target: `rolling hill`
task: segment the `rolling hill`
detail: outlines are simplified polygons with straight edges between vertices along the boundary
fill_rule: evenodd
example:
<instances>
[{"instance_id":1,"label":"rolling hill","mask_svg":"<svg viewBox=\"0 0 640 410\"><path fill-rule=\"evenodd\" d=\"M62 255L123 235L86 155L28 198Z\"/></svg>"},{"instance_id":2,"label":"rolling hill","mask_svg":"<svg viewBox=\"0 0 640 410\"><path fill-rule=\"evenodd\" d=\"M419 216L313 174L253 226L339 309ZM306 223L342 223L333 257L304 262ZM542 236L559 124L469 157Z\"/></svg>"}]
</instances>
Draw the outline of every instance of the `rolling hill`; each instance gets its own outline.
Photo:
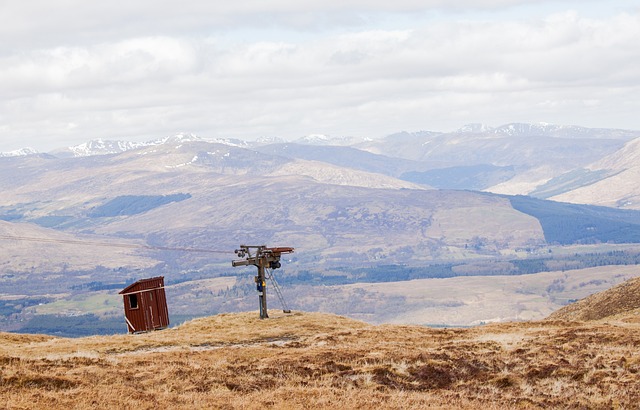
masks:
<instances>
[{"instance_id":1,"label":"rolling hill","mask_svg":"<svg viewBox=\"0 0 640 410\"><path fill-rule=\"evenodd\" d=\"M5 193L0 202L0 218L11 222L32 223L73 234L95 234L120 238L139 238L151 245L204 247L233 250L241 243L282 243L306 250L301 258L334 265L370 259L367 255L374 251L391 263L408 260L428 260L445 257L451 251L465 250L470 254L541 243L544 236L536 219L513 209L507 199L472 192L431 190L388 176L306 160L280 157L230 145L200 141L178 141L132 149L116 154L71 158L10 158L0 162L3 179L0 184ZM469 244L486 237L487 249L469 249Z\"/></svg>"},{"instance_id":2,"label":"rolling hill","mask_svg":"<svg viewBox=\"0 0 640 410\"><path fill-rule=\"evenodd\" d=\"M621 149L586 167L584 174L600 176L589 183L573 187L553 197L555 200L567 202L590 204L629 209L640 209L640 185L636 182L640 180L640 137L629 142Z\"/></svg>"},{"instance_id":3,"label":"rolling hill","mask_svg":"<svg viewBox=\"0 0 640 410\"><path fill-rule=\"evenodd\" d=\"M575 303L569 305L555 312L547 318L550 320L569 320L586 321L609 320L620 320L628 322L640 323L640 278L635 278L624 282L610 289L592 295Z\"/></svg>"}]
</instances>

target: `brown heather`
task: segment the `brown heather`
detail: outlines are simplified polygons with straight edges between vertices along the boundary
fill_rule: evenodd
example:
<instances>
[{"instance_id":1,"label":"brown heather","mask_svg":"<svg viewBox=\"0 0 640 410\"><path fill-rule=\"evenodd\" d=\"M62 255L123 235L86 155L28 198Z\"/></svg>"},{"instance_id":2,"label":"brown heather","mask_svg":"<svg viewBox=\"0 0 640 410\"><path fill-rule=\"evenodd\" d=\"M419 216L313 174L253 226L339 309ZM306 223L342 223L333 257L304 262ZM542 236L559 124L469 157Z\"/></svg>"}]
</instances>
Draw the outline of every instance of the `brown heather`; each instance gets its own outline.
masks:
<instances>
[{"instance_id":1,"label":"brown heather","mask_svg":"<svg viewBox=\"0 0 640 410\"><path fill-rule=\"evenodd\" d=\"M415 326L386 325L374 326L333 315L314 313L272 314L272 318L260 321L256 313L226 314L193 320L175 328L144 334L70 339L30 335L0 334L0 407L14 409L85 409L89 408L148 409L250 409L375 408L396 409L429 408L536 409L540 408L615 409L637 408L640 398L640 324L634 312L607 322L546 321L496 324L466 329L438 329Z\"/></svg>"},{"instance_id":2,"label":"brown heather","mask_svg":"<svg viewBox=\"0 0 640 410\"><path fill-rule=\"evenodd\" d=\"M549 320L572 320L591 321L612 318L620 319L629 322L636 322L640 321L640 276L626 281L606 291L594 294L577 302L560 309L549 316Z\"/></svg>"}]
</instances>

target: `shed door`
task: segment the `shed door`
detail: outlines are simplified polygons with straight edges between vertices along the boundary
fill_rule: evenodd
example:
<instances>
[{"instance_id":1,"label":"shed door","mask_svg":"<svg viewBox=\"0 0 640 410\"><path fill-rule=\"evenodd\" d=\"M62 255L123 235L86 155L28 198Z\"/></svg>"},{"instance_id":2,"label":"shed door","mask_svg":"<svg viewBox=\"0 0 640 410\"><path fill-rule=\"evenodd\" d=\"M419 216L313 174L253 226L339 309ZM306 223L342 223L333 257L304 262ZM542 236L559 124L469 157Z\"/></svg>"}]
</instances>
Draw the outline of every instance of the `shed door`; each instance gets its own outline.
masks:
<instances>
[{"instance_id":1,"label":"shed door","mask_svg":"<svg viewBox=\"0 0 640 410\"><path fill-rule=\"evenodd\" d=\"M154 291L147 292L146 296L148 299L147 308L151 326L151 328L157 328L161 327L161 324L159 316L156 293L154 289Z\"/></svg>"}]
</instances>

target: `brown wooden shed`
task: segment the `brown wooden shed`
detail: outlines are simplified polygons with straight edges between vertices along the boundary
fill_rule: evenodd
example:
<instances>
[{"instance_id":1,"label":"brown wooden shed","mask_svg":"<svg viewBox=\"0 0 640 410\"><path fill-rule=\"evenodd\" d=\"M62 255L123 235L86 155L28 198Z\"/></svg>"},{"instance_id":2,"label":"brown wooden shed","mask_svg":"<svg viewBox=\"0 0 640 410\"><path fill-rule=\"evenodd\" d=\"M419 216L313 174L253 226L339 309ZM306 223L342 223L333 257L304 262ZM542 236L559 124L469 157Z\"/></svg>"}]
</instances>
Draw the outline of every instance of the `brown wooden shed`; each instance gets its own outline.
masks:
<instances>
[{"instance_id":1,"label":"brown wooden shed","mask_svg":"<svg viewBox=\"0 0 640 410\"><path fill-rule=\"evenodd\" d=\"M135 333L162 329L169 326L169 318L164 285L164 277L153 277L155 278L142 279L128 286L119 293L123 295L125 319L128 327L129 333Z\"/></svg>"}]
</instances>

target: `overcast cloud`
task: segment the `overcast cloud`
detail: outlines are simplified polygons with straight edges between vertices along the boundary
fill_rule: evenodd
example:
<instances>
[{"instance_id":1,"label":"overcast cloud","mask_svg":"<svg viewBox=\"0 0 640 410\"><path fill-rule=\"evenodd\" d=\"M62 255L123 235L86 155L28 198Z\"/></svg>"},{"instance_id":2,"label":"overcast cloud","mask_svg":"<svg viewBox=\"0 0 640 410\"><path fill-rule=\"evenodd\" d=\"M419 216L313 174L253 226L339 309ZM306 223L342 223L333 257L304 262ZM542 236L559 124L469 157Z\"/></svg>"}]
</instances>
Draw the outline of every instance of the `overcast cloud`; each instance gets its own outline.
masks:
<instances>
[{"instance_id":1,"label":"overcast cloud","mask_svg":"<svg viewBox=\"0 0 640 410\"><path fill-rule=\"evenodd\" d=\"M75 0L48 1L8 0L0 3L0 152L29 146L42 151L101 138L143 141L186 131L202 136L253 139L266 135L294 139L313 133L341 136L379 137L402 130L452 130L472 121L497 126L509 122L544 122L600 127L640 129L640 46L640 8L637 1L547 1L537 0L435 1L340 1L304 2L289 0L219 2L129 1L96 2Z\"/></svg>"}]
</instances>

